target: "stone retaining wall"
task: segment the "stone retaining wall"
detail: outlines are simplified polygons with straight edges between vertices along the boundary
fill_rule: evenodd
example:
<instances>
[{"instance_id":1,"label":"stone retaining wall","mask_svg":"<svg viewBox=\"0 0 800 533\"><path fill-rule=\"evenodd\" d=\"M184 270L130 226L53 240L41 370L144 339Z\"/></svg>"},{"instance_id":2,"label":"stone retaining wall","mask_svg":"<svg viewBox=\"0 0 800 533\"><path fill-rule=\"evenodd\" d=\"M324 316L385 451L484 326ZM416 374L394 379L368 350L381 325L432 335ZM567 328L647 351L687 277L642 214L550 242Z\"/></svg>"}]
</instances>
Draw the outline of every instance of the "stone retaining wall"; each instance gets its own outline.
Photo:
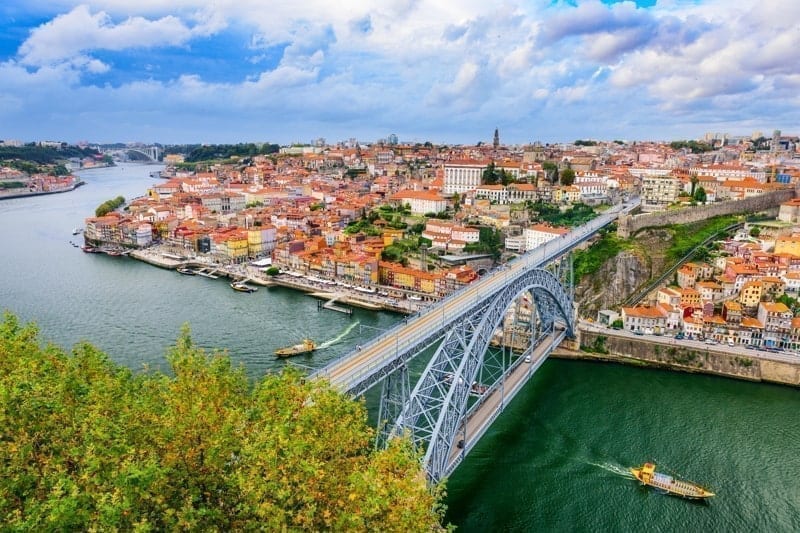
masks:
<instances>
[{"instance_id":1,"label":"stone retaining wall","mask_svg":"<svg viewBox=\"0 0 800 533\"><path fill-rule=\"evenodd\" d=\"M622 238L628 238L642 229L650 227L659 227L674 224L686 224L700 221L717 216L733 214L752 213L778 208L783 203L795 197L796 193L795 189L782 189L741 200L734 200L718 202L704 206L697 206L661 212L632 215L623 215L619 216L617 234Z\"/></svg>"},{"instance_id":2,"label":"stone retaining wall","mask_svg":"<svg viewBox=\"0 0 800 533\"><path fill-rule=\"evenodd\" d=\"M744 380L769 382L800 387L800 363L795 364L759 358L756 353L752 356L726 352L724 345L705 346L701 348L683 345L678 340L663 338L666 343L652 342L645 339L632 339L625 337L617 337L594 332L580 331L580 341L583 346L594 347L600 344L608 353L579 351L575 342L563 344L564 349L553 351L553 357L600 360L639 365L667 368L680 371L713 374ZM605 337L604 341L596 344L597 337Z\"/></svg>"}]
</instances>

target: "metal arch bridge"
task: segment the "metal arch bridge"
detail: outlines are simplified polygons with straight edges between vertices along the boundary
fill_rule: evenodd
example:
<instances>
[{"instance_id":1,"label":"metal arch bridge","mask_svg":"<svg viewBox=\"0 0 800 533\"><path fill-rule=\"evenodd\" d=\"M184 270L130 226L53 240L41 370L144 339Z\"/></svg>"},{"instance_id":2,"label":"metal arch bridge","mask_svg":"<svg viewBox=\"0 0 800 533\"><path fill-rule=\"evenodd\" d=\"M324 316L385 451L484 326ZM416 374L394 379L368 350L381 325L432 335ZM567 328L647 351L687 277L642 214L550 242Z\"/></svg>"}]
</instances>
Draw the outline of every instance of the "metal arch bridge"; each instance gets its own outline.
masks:
<instances>
[{"instance_id":1,"label":"metal arch bridge","mask_svg":"<svg viewBox=\"0 0 800 533\"><path fill-rule=\"evenodd\" d=\"M417 446L425 450L423 461L429 480L434 483L449 475L478 441L494 420L565 336L571 336L575 325L571 284L571 262L560 258L638 204L620 205L566 235L540 246L445 298L314 373L310 377L328 379L332 386L357 397L378 383L382 383L379 417L379 440L384 441L397 434L408 434ZM523 353L490 348L493 336L510 316L515 320L527 313L522 329L511 326L512 336L500 344L525 345ZM435 345L435 352L412 390L407 362Z\"/></svg>"},{"instance_id":2,"label":"metal arch bridge","mask_svg":"<svg viewBox=\"0 0 800 533\"><path fill-rule=\"evenodd\" d=\"M142 155L148 162L154 162L158 161L161 153L159 146L150 146L142 148L109 149L103 152L110 155L118 155L126 158L129 152L133 152Z\"/></svg>"}]
</instances>

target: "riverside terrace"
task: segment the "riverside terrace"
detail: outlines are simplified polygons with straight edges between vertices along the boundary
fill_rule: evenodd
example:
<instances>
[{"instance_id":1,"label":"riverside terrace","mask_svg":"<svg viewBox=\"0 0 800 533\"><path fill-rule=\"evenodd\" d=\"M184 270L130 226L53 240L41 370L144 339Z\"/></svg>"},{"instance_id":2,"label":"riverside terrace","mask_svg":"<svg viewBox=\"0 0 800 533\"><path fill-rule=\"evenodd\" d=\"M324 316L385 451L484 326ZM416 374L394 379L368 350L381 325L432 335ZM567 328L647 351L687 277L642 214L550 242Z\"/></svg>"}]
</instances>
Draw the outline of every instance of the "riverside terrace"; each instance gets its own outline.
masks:
<instances>
[{"instance_id":1,"label":"riverside terrace","mask_svg":"<svg viewBox=\"0 0 800 533\"><path fill-rule=\"evenodd\" d=\"M414 314L427 306L429 302L414 299L413 293L394 288L387 287L384 291L372 293L362 292L353 287L348 287L321 280L291 276L285 273L274 276L267 275L258 267L247 264L231 265L221 265L201 257L188 259L173 254L156 246L146 249L131 251L130 257L158 267L173 270L182 267L201 269L214 276L221 276L262 286L282 286L307 293L311 296L325 300L335 299L339 303L372 310L384 310L407 314Z\"/></svg>"}]
</instances>

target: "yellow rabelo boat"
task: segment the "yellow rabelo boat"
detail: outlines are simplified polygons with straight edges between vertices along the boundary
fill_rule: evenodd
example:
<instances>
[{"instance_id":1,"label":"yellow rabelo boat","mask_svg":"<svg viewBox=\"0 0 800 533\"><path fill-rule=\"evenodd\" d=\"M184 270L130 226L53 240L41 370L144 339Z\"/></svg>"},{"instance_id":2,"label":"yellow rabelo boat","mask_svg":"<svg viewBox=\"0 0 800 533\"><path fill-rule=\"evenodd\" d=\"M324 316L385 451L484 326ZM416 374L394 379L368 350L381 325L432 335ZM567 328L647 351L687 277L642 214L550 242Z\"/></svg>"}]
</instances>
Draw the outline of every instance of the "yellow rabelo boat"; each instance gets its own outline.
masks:
<instances>
[{"instance_id":1,"label":"yellow rabelo boat","mask_svg":"<svg viewBox=\"0 0 800 533\"><path fill-rule=\"evenodd\" d=\"M309 339L304 339L301 343L291 346L275 350L275 354L277 357L284 358L303 354L310 353L316 350L317 346L315 342Z\"/></svg>"},{"instance_id":2,"label":"yellow rabelo boat","mask_svg":"<svg viewBox=\"0 0 800 533\"><path fill-rule=\"evenodd\" d=\"M629 469L636 479L645 485L653 487L669 494L689 499L705 499L716 495L705 488L693 482L676 479L666 474L655 472L656 464L648 462L640 467Z\"/></svg>"}]
</instances>

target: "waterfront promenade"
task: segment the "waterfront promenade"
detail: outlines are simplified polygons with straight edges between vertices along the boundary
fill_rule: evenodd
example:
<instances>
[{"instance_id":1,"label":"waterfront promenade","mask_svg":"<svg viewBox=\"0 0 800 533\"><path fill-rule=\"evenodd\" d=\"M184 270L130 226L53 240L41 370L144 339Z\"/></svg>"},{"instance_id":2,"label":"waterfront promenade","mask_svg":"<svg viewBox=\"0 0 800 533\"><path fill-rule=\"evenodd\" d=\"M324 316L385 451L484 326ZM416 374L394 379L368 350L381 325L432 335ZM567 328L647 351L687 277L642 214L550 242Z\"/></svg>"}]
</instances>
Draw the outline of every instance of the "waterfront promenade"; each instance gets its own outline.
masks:
<instances>
[{"instance_id":1,"label":"waterfront promenade","mask_svg":"<svg viewBox=\"0 0 800 533\"><path fill-rule=\"evenodd\" d=\"M241 281L265 287L280 286L303 292L313 297L323 300L334 300L338 303L373 310L383 310L406 314L413 314L425 307L426 303L405 298L398 295L390 296L359 291L354 288L336 284L332 285L304 277L291 276L285 273L272 276L265 273L259 268L249 264L220 264L201 256L189 257L180 256L160 247L153 247L134 251L127 254L132 258L162 268L173 270L182 267L204 270L208 274L219 277L225 277L235 281Z\"/></svg>"}]
</instances>

